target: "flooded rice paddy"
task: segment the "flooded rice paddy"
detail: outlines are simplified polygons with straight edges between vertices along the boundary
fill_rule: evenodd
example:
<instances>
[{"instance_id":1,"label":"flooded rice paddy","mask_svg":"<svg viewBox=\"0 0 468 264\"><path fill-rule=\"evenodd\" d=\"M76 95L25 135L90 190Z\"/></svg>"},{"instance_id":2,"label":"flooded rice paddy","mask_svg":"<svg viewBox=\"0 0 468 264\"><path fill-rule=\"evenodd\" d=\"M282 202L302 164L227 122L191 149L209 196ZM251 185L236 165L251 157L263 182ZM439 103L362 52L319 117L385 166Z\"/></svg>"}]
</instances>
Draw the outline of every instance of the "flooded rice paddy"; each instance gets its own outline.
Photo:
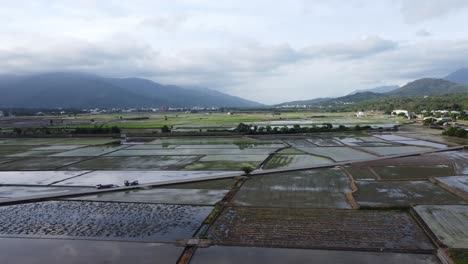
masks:
<instances>
[{"instance_id":1,"label":"flooded rice paddy","mask_svg":"<svg viewBox=\"0 0 468 264\"><path fill-rule=\"evenodd\" d=\"M234 205L243 206L268 207L301 208L351 208L344 193L351 192L350 181L347 175L339 169L326 169L324 170L317 170L294 172L272 174L255 176L247 180L235 196L233 200Z\"/></svg>"},{"instance_id":2,"label":"flooded rice paddy","mask_svg":"<svg viewBox=\"0 0 468 264\"><path fill-rule=\"evenodd\" d=\"M236 264L241 262L245 264L268 263L272 264L295 263L309 263L313 258L313 263L323 264L336 263L363 264L372 264L376 263L385 264L403 263L422 264L438 264L439 262L435 256L423 254L410 254L383 252L385 253L351 251L308 250L300 249L274 248L245 247L225 246L213 246L209 248L197 250L191 263L196 264L213 264L217 263L230 264Z\"/></svg>"},{"instance_id":3,"label":"flooded rice paddy","mask_svg":"<svg viewBox=\"0 0 468 264\"><path fill-rule=\"evenodd\" d=\"M401 154L442 149L450 144L443 141L413 137L405 134L368 134L364 133L323 133L315 135L283 135L248 137L182 137L130 139L126 142L110 138L48 138L0 139L0 257L6 262L56 262L65 258L71 263L126 263L134 261L141 263L172 263L188 259L193 263L288 263L313 261L320 263L440 263L435 251L442 245L450 250L463 250L457 256L465 254L467 189L468 165L466 152L460 150L422 155L397 157ZM185 247L185 241L198 237L207 245L197 248ZM424 227L438 237L435 244L414 219L424 221ZM247 165L257 170L245 176L241 169ZM98 185L119 186L123 189L94 189ZM126 182L138 181L138 185L125 187ZM21 254L23 249L30 254ZM328 167L318 169L317 165Z\"/></svg>"},{"instance_id":4,"label":"flooded rice paddy","mask_svg":"<svg viewBox=\"0 0 468 264\"><path fill-rule=\"evenodd\" d=\"M0 237L14 236L19 237L37 238L45 236L59 238L74 238L131 241L166 242L174 242L178 239L190 238L213 208L205 206L168 205L139 203L116 203L73 201L53 201L6 206L0 207Z\"/></svg>"}]
</instances>

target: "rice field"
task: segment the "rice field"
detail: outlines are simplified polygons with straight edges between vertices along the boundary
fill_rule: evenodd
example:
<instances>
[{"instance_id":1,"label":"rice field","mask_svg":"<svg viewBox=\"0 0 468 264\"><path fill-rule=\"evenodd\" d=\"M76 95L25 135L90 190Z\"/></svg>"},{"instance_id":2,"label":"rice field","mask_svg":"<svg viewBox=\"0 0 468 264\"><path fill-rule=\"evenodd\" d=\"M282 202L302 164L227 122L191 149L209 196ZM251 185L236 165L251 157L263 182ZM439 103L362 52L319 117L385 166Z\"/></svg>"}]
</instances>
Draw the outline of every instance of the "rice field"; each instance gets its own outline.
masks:
<instances>
[{"instance_id":1,"label":"rice field","mask_svg":"<svg viewBox=\"0 0 468 264\"><path fill-rule=\"evenodd\" d=\"M466 251L465 231L467 195L466 180L468 166L466 152L456 151L388 159L381 159L388 155L439 149L446 143L408 137L403 134L377 135L363 133L324 133L318 134L221 137L176 137L130 138L126 141L110 138L18 138L0 139L0 256L3 261L14 263L31 262L59 263L63 260L117 263L139 262L186 263L308 263L312 259L318 263L440 263L436 250L447 246L453 259L462 259ZM170 121L185 129L216 120L216 116L184 125L179 117L172 116ZM247 164L256 170L249 174L241 171ZM71 250L82 257L71 256ZM294 120L263 120L287 122ZM329 167L317 169L317 164ZM432 233L437 239L431 241Z\"/></svg>"}]
</instances>

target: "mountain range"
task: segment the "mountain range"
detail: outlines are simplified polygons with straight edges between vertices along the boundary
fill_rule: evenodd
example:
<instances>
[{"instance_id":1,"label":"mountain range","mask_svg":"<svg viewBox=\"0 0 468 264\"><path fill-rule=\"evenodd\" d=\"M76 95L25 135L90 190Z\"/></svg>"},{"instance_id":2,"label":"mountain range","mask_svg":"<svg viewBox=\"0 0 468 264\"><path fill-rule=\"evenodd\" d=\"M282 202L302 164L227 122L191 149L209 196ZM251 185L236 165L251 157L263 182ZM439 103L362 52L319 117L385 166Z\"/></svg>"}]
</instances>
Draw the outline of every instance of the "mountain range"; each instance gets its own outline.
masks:
<instances>
[{"instance_id":1,"label":"mountain range","mask_svg":"<svg viewBox=\"0 0 468 264\"><path fill-rule=\"evenodd\" d=\"M468 68L462 68L452 73L445 77L443 78L446 80L451 81L455 83L462 84L468 84Z\"/></svg>"},{"instance_id":2,"label":"mountain range","mask_svg":"<svg viewBox=\"0 0 468 264\"><path fill-rule=\"evenodd\" d=\"M396 85L395 85L392 85L388 86L381 86L369 89L365 89L353 91L353 92L349 94L347 95L351 95L364 92L382 93L386 93L397 89L401 87Z\"/></svg>"},{"instance_id":3,"label":"mountain range","mask_svg":"<svg viewBox=\"0 0 468 264\"><path fill-rule=\"evenodd\" d=\"M463 68L447 76L443 79L431 78L422 78L409 83L401 87L395 86L386 86L363 90L358 90L342 97L332 98L319 98L308 100L295 101L282 103L276 106L295 105L324 106L340 105L354 103L359 103L375 99L389 97L412 97L437 96L451 94L468 93L468 68Z\"/></svg>"},{"instance_id":4,"label":"mountain range","mask_svg":"<svg viewBox=\"0 0 468 264\"><path fill-rule=\"evenodd\" d=\"M0 75L0 107L29 108L78 108L145 107L225 107L258 107L262 104L205 88L186 88L174 85L163 85L143 78L108 78L96 75L79 73L46 73L42 74L18 76L14 75Z\"/></svg>"}]
</instances>

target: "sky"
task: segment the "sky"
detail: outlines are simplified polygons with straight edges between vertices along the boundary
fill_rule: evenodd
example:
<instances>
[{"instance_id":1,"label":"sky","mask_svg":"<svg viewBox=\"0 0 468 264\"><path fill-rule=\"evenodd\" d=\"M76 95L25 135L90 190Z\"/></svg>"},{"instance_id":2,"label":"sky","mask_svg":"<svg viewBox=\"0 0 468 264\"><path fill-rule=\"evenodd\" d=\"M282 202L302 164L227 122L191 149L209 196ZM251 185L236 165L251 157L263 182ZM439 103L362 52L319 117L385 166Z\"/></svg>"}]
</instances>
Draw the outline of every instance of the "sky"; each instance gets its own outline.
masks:
<instances>
[{"instance_id":1,"label":"sky","mask_svg":"<svg viewBox=\"0 0 468 264\"><path fill-rule=\"evenodd\" d=\"M48 72L78 71L113 77L141 77L165 84L205 87L267 104L272 104L295 100L341 96L358 89L364 89L386 85L402 85L417 78L430 77L440 78L462 67L468 67L468 0L294 0L282 1L260 0L135 0L128 1L88 0L0 0L0 74L24 74Z\"/></svg>"}]
</instances>

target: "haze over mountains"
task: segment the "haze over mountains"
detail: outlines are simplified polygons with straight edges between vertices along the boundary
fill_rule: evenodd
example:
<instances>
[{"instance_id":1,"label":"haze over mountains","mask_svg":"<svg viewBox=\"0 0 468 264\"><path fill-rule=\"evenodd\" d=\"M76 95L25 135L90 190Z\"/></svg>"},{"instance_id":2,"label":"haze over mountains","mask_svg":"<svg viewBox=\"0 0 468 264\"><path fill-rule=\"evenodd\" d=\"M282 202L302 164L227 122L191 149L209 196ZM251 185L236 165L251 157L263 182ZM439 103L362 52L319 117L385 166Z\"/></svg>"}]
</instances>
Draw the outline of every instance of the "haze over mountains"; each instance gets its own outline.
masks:
<instances>
[{"instance_id":1,"label":"haze over mountains","mask_svg":"<svg viewBox=\"0 0 468 264\"><path fill-rule=\"evenodd\" d=\"M369 89L356 90L349 94L347 95L351 95L364 92L382 93L386 93L397 89L401 87L397 85L390 85L388 86L382 86Z\"/></svg>"},{"instance_id":2,"label":"haze over mountains","mask_svg":"<svg viewBox=\"0 0 468 264\"><path fill-rule=\"evenodd\" d=\"M363 90L358 90L352 93L342 97L332 98L319 98L308 100L304 100L281 103L277 106L294 105L330 105L350 103L358 103L379 98L390 97L398 97L437 96L449 94L468 93L468 68L464 68L448 75L448 76L443 79L431 78L422 78L409 83L401 87L395 86L386 86Z\"/></svg>"},{"instance_id":3,"label":"haze over mountains","mask_svg":"<svg viewBox=\"0 0 468 264\"><path fill-rule=\"evenodd\" d=\"M79 73L47 73L41 74L21 76L15 75L0 75L0 108L110 108L114 107L123 108L146 107L258 107L262 104L206 88L191 88L172 85L163 85L143 78L108 78L96 75ZM291 105L327 105L355 103L386 97L401 97L430 96L459 93L468 93L468 68L463 68L447 76L443 79L427 78L419 79L402 86L382 86L371 89L359 90L345 96L336 98L319 98L282 103L278 106Z\"/></svg>"},{"instance_id":4,"label":"haze over mountains","mask_svg":"<svg viewBox=\"0 0 468 264\"><path fill-rule=\"evenodd\" d=\"M261 106L261 104L241 98L204 88L185 88L173 85L163 85L149 80L138 78L107 78L96 75L77 73L48 73L42 74L23 76L6 75L0 76L0 107L33 108L75 108L148 107L159 107L163 106L172 107L246 107Z\"/></svg>"}]
</instances>

